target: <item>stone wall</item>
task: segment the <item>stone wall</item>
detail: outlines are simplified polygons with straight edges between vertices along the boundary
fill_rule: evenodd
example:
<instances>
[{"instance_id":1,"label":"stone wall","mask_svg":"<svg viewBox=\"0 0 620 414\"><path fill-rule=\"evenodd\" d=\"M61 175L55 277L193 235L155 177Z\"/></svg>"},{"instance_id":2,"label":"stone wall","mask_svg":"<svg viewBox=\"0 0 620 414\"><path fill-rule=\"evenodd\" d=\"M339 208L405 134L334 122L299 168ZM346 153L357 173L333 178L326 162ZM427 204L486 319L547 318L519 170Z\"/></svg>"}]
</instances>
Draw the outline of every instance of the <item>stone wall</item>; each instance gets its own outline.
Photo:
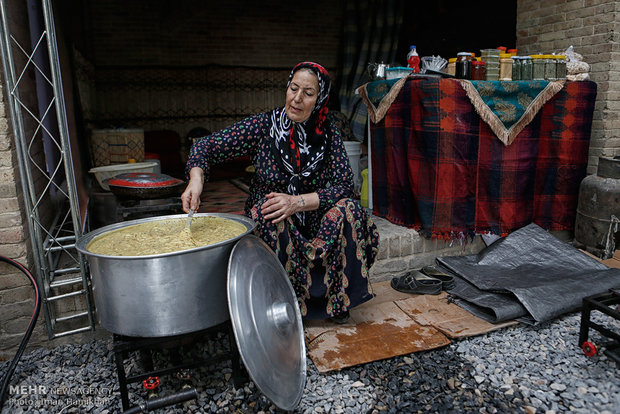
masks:
<instances>
[{"instance_id":1,"label":"stone wall","mask_svg":"<svg viewBox=\"0 0 620 414\"><path fill-rule=\"evenodd\" d=\"M577 53L581 54L586 62L591 66L590 79L597 83L598 90L593 123L589 157L588 173L595 173L599 156L613 157L620 154L620 2L612 0L517 0L517 46L520 54L560 52L572 45Z\"/></svg>"}]
</instances>

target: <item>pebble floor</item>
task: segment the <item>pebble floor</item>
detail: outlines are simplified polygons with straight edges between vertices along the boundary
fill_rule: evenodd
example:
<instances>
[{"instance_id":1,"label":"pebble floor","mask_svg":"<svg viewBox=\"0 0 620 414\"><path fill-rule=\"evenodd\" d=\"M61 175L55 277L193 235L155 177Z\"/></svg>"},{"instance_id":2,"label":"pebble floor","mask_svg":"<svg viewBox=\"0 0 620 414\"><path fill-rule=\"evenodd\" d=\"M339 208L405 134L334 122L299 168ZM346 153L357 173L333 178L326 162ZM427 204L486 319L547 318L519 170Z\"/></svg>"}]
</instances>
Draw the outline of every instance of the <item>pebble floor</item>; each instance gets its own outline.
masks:
<instances>
[{"instance_id":1,"label":"pebble floor","mask_svg":"<svg viewBox=\"0 0 620 414\"><path fill-rule=\"evenodd\" d=\"M456 413L465 412L488 413L595 413L614 414L620 412L620 371L615 362L603 354L588 358L577 345L580 325L580 313L573 313L537 326L518 325L482 335L455 341L443 348L396 357L325 374L317 372L309 357L307 363L307 379L302 398L294 413ZM83 345L66 345L51 349L41 348L24 353L13 377L1 414L38 413L121 413L119 389L110 340L94 340ZM230 362L223 362L193 370L193 385L199 393L200 399L155 411L159 413L230 413L281 412L250 380L237 389L233 384ZM227 335L220 334L190 351L201 353L222 353L228 346ZM620 324L604 315L594 312L592 319L620 333ZM134 405L145 396L141 386L135 384L130 387L130 399ZM129 373L138 369L138 357L127 358L125 365ZM591 330L590 340L601 344L609 340ZM171 391L175 383L171 380L160 387L161 395ZM0 364L0 375L4 377L9 361Z\"/></svg>"}]
</instances>

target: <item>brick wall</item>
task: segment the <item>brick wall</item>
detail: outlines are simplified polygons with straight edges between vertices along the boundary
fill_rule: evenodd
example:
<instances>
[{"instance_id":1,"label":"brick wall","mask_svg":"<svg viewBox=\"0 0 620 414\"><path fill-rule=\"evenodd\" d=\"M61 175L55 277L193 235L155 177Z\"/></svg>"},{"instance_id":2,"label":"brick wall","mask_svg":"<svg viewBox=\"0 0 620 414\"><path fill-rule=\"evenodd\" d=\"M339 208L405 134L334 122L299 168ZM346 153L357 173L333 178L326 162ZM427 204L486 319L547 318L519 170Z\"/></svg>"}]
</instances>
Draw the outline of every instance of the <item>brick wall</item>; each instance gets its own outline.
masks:
<instances>
[{"instance_id":1,"label":"brick wall","mask_svg":"<svg viewBox=\"0 0 620 414\"><path fill-rule=\"evenodd\" d=\"M93 66L92 77L81 85L92 84L94 93L85 107L94 109L86 121L88 128L104 128L111 125L149 130L173 130L183 137L192 129L199 126L212 131L218 130L252 114L269 110L283 104L285 84L290 68L300 60L312 60L324 64L335 80L338 60L339 41L342 28L343 0L321 0L311 3L295 3L281 0L262 1L240 0L231 4L180 0L172 8L167 1L133 1L112 0L84 2L82 10L71 9L63 10L64 21L74 26L74 41L85 62Z\"/></svg>"},{"instance_id":2,"label":"brick wall","mask_svg":"<svg viewBox=\"0 0 620 414\"><path fill-rule=\"evenodd\" d=\"M301 60L314 60L321 63L329 69L335 69L342 22L342 0L320 0L312 2L267 1L241 0L233 2L202 2L179 0L173 3L162 0L141 1L107 0L85 2L85 18L83 47L86 57L96 65L163 65L186 66L210 64L280 67L290 67Z\"/></svg>"},{"instance_id":3,"label":"brick wall","mask_svg":"<svg viewBox=\"0 0 620 414\"><path fill-rule=\"evenodd\" d=\"M563 51L572 44L576 52L580 53L591 66L590 79L597 83L598 91L593 123L589 157L588 173L595 173L599 156L613 157L620 154L620 2L612 0L517 0L517 46L520 54L529 54L544 52Z\"/></svg>"},{"instance_id":4,"label":"brick wall","mask_svg":"<svg viewBox=\"0 0 620 414\"><path fill-rule=\"evenodd\" d=\"M29 253L29 243L24 211L21 184L17 159L11 125L9 108L5 91L5 80L3 74L2 78L0 100L0 255L16 261L29 268L32 264ZM17 269L3 262L0 265L0 358L8 356L7 351L13 349L19 344L28 324L34 308L34 293L26 276ZM21 9L9 8L9 18L15 26L24 25L25 11Z\"/></svg>"}]
</instances>

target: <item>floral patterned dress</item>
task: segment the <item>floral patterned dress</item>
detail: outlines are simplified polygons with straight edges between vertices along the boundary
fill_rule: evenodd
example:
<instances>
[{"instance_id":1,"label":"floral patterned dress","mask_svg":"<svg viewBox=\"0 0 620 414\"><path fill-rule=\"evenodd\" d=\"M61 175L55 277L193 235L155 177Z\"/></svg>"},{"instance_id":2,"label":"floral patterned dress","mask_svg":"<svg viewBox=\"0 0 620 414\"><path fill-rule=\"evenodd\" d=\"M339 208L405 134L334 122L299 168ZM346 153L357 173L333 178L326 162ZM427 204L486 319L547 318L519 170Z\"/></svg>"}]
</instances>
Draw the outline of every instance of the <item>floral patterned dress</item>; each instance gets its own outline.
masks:
<instances>
[{"instance_id":1,"label":"floral patterned dress","mask_svg":"<svg viewBox=\"0 0 620 414\"><path fill-rule=\"evenodd\" d=\"M327 136L331 137L327 143L325 162L315 173L308 177L301 177L301 194L314 192L318 194L320 202L318 210L306 211L304 225L294 215L275 225L261 215L260 207L266 200L265 195L271 192L286 193L290 177L283 170L274 150L274 140L269 133L269 113L261 113L242 120L229 127L197 141L192 147L187 165L187 172L194 167L202 167L207 180L209 168L213 165L249 154L256 170L250 186L250 194L245 207L245 214L257 223L257 235L266 242L277 255L288 274L297 297L302 316L311 319L319 319L337 315L374 297L369 281L369 270L377 256L379 236L376 227L367 213L353 197L353 175L340 133L330 121Z\"/></svg>"}]
</instances>

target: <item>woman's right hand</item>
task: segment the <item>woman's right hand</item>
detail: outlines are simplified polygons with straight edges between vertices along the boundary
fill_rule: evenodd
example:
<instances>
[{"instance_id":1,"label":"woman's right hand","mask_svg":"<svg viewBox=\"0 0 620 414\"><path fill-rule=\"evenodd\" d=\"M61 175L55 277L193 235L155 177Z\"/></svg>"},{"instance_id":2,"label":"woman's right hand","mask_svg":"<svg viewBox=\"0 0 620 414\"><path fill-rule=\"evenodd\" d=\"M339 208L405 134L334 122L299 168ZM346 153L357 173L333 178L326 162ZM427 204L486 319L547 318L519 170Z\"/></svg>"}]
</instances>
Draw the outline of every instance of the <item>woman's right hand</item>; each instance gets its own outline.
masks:
<instances>
[{"instance_id":1,"label":"woman's right hand","mask_svg":"<svg viewBox=\"0 0 620 414\"><path fill-rule=\"evenodd\" d=\"M200 197L203 189L204 181L204 175L203 170L199 167L193 167L190 171L190 180L185 190L181 196L183 212L184 210L187 214L191 208L195 213L198 209L200 204Z\"/></svg>"}]
</instances>

